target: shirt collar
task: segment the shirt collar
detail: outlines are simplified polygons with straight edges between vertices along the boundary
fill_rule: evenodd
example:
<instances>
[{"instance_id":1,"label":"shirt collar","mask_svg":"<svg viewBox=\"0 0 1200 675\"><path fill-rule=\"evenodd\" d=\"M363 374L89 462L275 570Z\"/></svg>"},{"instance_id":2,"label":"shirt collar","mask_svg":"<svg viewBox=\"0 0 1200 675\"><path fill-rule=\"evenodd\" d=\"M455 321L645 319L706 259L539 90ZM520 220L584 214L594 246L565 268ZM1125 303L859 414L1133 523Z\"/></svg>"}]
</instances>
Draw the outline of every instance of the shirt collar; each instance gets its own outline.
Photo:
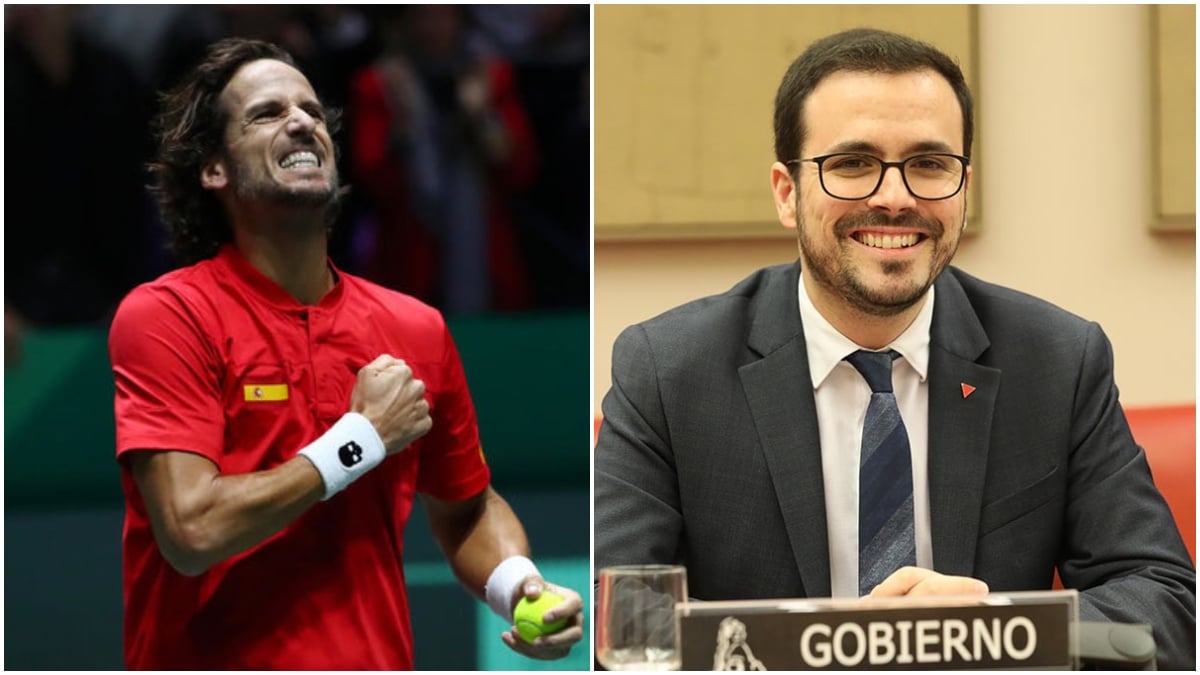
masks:
<instances>
[{"instance_id":1,"label":"shirt collar","mask_svg":"<svg viewBox=\"0 0 1200 675\"><path fill-rule=\"evenodd\" d=\"M840 361L846 356L862 348L839 332L814 306L803 283L803 269L798 284L799 307L806 344L811 378L814 390L819 388ZM927 297L918 315L905 331L884 349L895 349L917 373L923 383L926 379L929 358L930 331L934 301L934 289L931 285Z\"/></svg>"},{"instance_id":2,"label":"shirt collar","mask_svg":"<svg viewBox=\"0 0 1200 675\"><path fill-rule=\"evenodd\" d=\"M242 287L248 288L251 292L271 305L288 312L299 313L311 309L298 301L281 286L257 268L230 242L222 245L215 257L216 262L230 271L233 282ZM339 303L343 293L342 274L330 259L326 262L333 274L334 285L321 299L317 307L327 309L331 309Z\"/></svg>"}]
</instances>

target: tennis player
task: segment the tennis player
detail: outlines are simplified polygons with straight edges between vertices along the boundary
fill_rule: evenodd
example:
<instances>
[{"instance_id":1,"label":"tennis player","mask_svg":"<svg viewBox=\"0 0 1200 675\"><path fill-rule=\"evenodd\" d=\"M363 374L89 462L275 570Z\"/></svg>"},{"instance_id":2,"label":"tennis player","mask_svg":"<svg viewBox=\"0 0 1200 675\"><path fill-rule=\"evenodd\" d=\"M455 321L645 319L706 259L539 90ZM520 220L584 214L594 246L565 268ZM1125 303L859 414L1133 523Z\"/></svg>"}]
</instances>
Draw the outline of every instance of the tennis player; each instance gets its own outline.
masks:
<instances>
[{"instance_id":1,"label":"tennis player","mask_svg":"<svg viewBox=\"0 0 1200 675\"><path fill-rule=\"evenodd\" d=\"M327 232L341 195L332 136L338 124L285 52L266 42L231 39L216 43L186 81L163 97L154 186L178 256L190 265L137 288L123 301L112 325L109 346L114 371L117 450L126 502L124 537L125 665L138 669L412 669L413 646L402 562L405 529L416 496L420 494L436 539L461 583L507 621L519 599L552 590L566 599L547 613L547 620L570 617L566 629L527 644L512 630L500 636L509 647L532 658L562 658L583 635L580 594L543 580L532 560L520 520L492 486L459 356L441 314L429 306L336 269L327 256ZM461 630L471 618L446 616L445 630Z\"/></svg>"}]
</instances>

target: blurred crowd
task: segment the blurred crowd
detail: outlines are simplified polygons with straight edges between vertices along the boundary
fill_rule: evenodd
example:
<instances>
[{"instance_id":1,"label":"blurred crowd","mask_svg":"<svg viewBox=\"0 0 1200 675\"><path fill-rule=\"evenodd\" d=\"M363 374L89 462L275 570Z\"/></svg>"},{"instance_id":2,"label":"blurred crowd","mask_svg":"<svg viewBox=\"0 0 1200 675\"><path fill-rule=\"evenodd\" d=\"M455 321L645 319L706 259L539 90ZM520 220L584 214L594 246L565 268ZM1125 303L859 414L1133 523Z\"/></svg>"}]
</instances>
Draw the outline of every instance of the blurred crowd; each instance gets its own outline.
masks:
<instances>
[{"instance_id":1,"label":"blurred crowd","mask_svg":"<svg viewBox=\"0 0 1200 675\"><path fill-rule=\"evenodd\" d=\"M211 43L228 35L266 39L289 50L327 104L344 109L344 129L337 140L341 174L352 190L331 236L331 256L341 268L420 298L453 315L588 306L590 189L589 10L587 5L225 6L167 5L5 6L5 333L29 325L104 324L122 297L135 285L174 268L145 167L155 150L149 127L159 92L174 85Z\"/></svg>"}]
</instances>

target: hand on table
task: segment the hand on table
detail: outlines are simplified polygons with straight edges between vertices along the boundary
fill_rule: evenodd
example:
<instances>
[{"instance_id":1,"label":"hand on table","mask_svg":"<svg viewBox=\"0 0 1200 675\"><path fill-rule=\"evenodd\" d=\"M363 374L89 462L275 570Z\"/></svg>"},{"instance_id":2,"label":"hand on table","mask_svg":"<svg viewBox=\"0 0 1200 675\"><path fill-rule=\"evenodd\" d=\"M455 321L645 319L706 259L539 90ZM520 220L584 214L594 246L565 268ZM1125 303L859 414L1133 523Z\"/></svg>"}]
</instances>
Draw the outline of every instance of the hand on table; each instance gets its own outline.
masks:
<instances>
[{"instance_id":1,"label":"hand on table","mask_svg":"<svg viewBox=\"0 0 1200 675\"><path fill-rule=\"evenodd\" d=\"M867 597L874 598L909 596L960 595L986 595L989 591L987 584L980 580L968 577L945 575L924 568L905 566L893 573L875 587Z\"/></svg>"}]
</instances>

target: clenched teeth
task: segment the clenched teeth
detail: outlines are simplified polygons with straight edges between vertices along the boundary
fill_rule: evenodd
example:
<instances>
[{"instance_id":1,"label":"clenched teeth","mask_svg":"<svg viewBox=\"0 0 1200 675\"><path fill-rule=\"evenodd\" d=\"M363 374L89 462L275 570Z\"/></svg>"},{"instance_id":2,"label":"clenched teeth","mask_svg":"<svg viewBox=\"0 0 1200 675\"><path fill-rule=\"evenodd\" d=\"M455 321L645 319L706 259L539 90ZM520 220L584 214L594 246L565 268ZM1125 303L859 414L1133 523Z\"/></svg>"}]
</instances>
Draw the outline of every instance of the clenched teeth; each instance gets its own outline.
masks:
<instances>
[{"instance_id":1,"label":"clenched teeth","mask_svg":"<svg viewBox=\"0 0 1200 675\"><path fill-rule=\"evenodd\" d=\"M890 234L884 235L879 235L871 233L854 233L853 238L857 241L870 247L886 249L906 248L917 244L920 239L920 235L915 233L894 235Z\"/></svg>"},{"instance_id":2,"label":"clenched teeth","mask_svg":"<svg viewBox=\"0 0 1200 675\"><path fill-rule=\"evenodd\" d=\"M319 167L319 161L315 153L308 151L297 151L287 155L280 161L279 166L284 169L296 167Z\"/></svg>"}]
</instances>

